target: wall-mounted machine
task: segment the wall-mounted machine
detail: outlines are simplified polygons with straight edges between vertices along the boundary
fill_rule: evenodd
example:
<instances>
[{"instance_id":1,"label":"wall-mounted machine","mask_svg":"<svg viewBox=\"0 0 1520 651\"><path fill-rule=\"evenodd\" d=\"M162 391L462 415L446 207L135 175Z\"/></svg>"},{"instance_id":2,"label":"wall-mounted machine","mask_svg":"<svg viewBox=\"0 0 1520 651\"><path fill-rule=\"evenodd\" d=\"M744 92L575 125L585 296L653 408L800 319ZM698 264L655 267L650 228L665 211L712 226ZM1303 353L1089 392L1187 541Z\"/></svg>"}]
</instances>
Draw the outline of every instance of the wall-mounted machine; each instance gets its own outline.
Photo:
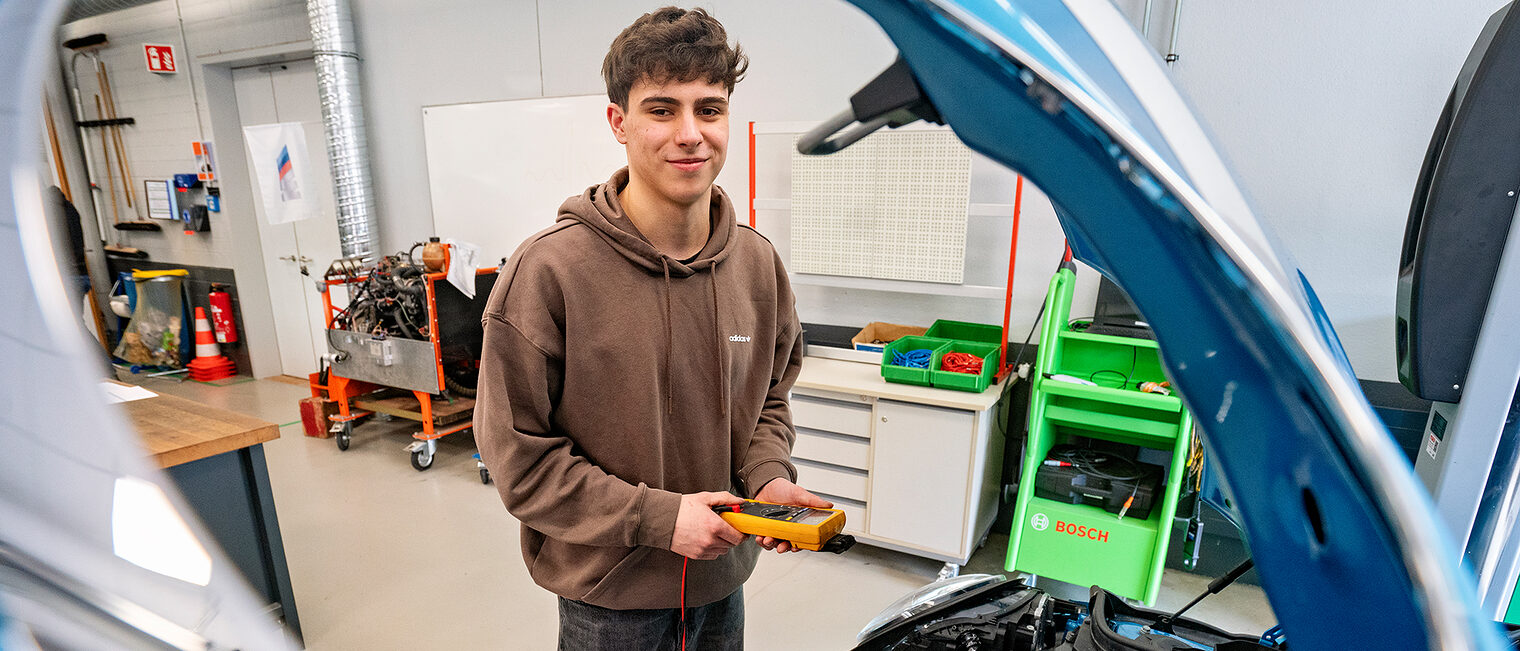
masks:
<instances>
[{"instance_id":1,"label":"wall-mounted machine","mask_svg":"<svg viewBox=\"0 0 1520 651\"><path fill-rule=\"evenodd\" d=\"M1520 604L1512 598L1520 572L1520 530L1514 526L1520 511L1520 438L1516 431L1520 408L1515 391L1520 380L1520 346L1515 343L1515 328L1520 325L1520 229L1513 228L1520 184L1520 121L1515 112L1515 98L1520 96L1520 14L1510 4L1496 12L1486 24L1460 72L1435 129L1414 193L1400 261L1396 330L1396 351L1400 381L1414 394L1434 402L1415 465L1461 552L1460 563L1474 569L1484 612L1491 618L1520 624Z\"/></svg>"}]
</instances>

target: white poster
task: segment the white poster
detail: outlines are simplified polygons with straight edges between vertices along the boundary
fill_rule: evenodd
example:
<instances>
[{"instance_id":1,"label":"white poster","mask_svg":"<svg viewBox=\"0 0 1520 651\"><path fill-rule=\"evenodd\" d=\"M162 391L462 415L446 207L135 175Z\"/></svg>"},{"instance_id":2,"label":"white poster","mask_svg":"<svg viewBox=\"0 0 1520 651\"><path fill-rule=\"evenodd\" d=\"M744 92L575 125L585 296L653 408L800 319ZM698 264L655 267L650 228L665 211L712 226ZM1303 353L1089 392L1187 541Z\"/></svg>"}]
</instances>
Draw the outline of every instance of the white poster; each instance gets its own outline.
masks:
<instances>
[{"instance_id":1,"label":"white poster","mask_svg":"<svg viewBox=\"0 0 1520 651\"><path fill-rule=\"evenodd\" d=\"M292 122L250 126L244 128L245 139L257 182L266 220L271 224L282 224L309 218L318 215L319 205L312 179L313 171L308 154L304 129L300 123Z\"/></svg>"}]
</instances>

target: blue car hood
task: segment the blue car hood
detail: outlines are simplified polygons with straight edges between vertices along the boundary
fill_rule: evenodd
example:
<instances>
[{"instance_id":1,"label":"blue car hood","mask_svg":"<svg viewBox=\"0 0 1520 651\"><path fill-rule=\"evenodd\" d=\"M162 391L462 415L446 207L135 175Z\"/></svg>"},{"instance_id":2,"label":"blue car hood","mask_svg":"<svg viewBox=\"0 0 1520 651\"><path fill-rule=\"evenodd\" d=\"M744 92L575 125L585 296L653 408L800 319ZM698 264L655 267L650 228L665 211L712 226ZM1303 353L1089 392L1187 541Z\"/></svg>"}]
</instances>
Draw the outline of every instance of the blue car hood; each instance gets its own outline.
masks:
<instances>
[{"instance_id":1,"label":"blue car hood","mask_svg":"<svg viewBox=\"0 0 1520 651\"><path fill-rule=\"evenodd\" d=\"M1494 624L1478 613L1471 577L1461 568L1424 490L1362 393L1331 325L1308 282L1259 220L1153 50L1111 3L1088 0L850 0L881 25L944 120L968 146L1034 181L1050 198L1076 257L1123 286L1151 324L1164 352L1164 365L1193 414L1235 519L1245 532L1266 593L1295 649L1406 648L1505 649Z\"/></svg>"}]
</instances>

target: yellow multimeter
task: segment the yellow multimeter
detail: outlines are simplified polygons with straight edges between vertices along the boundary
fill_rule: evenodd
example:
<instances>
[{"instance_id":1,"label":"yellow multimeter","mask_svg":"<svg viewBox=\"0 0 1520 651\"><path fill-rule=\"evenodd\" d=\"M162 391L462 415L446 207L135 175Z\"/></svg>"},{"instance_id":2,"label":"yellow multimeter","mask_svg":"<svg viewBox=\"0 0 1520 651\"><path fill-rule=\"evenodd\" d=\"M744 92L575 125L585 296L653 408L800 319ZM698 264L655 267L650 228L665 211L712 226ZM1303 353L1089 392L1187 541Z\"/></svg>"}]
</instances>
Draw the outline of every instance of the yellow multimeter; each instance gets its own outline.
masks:
<instances>
[{"instance_id":1,"label":"yellow multimeter","mask_svg":"<svg viewBox=\"0 0 1520 651\"><path fill-rule=\"evenodd\" d=\"M845 523L845 515L841 510L778 504L747 500L741 504L716 506L712 509L738 531L745 534L770 537L790 542L794 546L805 550L842 553L855 544L855 537L840 533Z\"/></svg>"}]
</instances>

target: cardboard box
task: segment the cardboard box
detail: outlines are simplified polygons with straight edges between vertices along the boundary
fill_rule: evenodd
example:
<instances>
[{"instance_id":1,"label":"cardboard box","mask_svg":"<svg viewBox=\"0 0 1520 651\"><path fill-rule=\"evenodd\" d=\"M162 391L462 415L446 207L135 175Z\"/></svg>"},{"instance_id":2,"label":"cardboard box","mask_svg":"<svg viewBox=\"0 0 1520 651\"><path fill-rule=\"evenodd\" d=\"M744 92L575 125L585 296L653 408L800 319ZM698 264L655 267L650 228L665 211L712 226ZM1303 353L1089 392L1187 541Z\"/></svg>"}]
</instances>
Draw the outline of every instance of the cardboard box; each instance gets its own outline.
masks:
<instances>
[{"instance_id":1,"label":"cardboard box","mask_svg":"<svg viewBox=\"0 0 1520 651\"><path fill-rule=\"evenodd\" d=\"M885 349L886 345L904 336L922 336L928 329L924 327L894 324L881 322L871 322L851 339L852 343L855 350L880 353Z\"/></svg>"}]
</instances>

